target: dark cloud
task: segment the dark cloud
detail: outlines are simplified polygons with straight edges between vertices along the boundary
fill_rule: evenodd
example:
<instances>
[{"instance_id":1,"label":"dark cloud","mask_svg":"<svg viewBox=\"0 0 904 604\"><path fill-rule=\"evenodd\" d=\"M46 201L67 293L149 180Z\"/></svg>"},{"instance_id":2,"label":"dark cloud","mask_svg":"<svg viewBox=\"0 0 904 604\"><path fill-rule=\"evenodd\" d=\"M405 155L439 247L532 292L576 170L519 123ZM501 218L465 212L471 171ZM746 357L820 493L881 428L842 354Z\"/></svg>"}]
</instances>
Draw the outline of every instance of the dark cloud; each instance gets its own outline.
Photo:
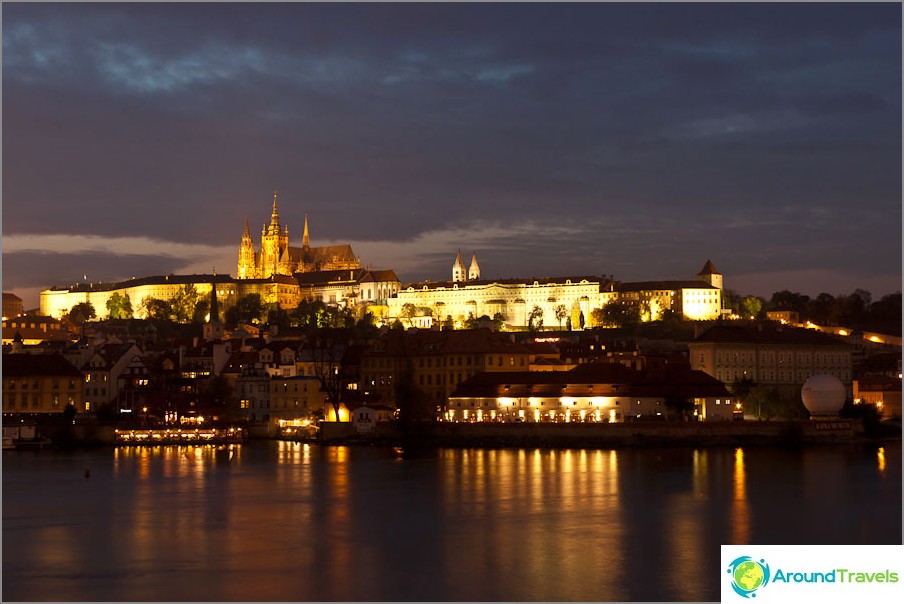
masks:
<instances>
[{"instance_id":1,"label":"dark cloud","mask_svg":"<svg viewBox=\"0 0 904 604\"><path fill-rule=\"evenodd\" d=\"M682 277L710 256L723 271L753 272L841 267L866 273L901 274L901 6L896 4L362 4L13 4L3 5L3 233L139 236L220 246L237 243L246 215L255 231L268 217L272 189L279 189L281 215L297 241L305 212L310 215L315 240L406 241L433 230L464 228L473 223L599 224L599 232L579 240L516 238L483 257L504 276L593 272L632 278ZM444 260L423 257L418 272L445 278ZM107 257L96 261L139 267L129 258ZM27 276L5 271L5 286ZM632 224L632 236L608 229ZM22 267L47 258L19 258ZM852 244L867 235L870 246Z\"/></svg>"},{"instance_id":2,"label":"dark cloud","mask_svg":"<svg viewBox=\"0 0 904 604\"><path fill-rule=\"evenodd\" d=\"M175 272L185 264L182 260L168 256L136 255L127 253L120 255L98 252L73 253L31 252L3 253L2 261L4 289L15 287L41 287L45 288L56 285L65 286L83 282L86 274L89 282L111 281L143 276L171 274Z\"/></svg>"}]
</instances>

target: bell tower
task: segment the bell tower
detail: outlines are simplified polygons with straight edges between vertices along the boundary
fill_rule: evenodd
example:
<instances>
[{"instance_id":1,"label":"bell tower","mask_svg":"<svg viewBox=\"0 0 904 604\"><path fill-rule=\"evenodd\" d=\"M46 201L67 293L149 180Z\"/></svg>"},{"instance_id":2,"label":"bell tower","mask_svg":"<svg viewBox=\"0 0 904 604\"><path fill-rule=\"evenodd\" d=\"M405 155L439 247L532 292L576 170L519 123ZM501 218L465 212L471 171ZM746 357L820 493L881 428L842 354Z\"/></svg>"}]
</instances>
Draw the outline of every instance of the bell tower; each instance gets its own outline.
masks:
<instances>
[{"instance_id":1,"label":"bell tower","mask_svg":"<svg viewBox=\"0 0 904 604\"><path fill-rule=\"evenodd\" d=\"M254 245L250 234L248 221L246 216L244 226L238 258L237 279L250 279L255 278L256 274L255 257Z\"/></svg>"},{"instance_id":2,"label":"bell tower","mask_svg":"<svg viewBox=\"0 0 904 604\"><path fill-rule=\"evenodd\" d=\"M458 252L452 268L452 282L462 282L466 280L466 272L465 267L462 260L460 249Z\"/></svg>"}]
</instances>

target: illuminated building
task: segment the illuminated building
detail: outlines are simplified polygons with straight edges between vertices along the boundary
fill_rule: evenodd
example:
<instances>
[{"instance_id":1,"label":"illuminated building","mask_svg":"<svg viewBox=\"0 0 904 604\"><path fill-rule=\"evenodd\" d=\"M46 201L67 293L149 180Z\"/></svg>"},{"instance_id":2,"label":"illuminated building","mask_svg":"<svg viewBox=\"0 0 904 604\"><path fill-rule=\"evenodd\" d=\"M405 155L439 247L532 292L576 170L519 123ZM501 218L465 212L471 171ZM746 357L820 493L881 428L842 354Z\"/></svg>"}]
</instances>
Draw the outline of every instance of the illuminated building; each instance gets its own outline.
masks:
<instances>
[{"instance_id":1,"label":"illuminated building","mask_svg":"<svg viewBox=\"0 0 904 604\"><path fill-rule=\"evenodd\" d=\"M389 298L398 292L401 285L394 271L390 270L371 270L358 268L346 270L315 271L296 274L295 278L300 289L300 294L302 298L322 301L327 304L347 306L364 305L386 305Z\"/></svg>"},{"instance_id":2,"label":"illuminated building","mask_svg":"<svg viewBox=\"0 0 904 604\"><path fill-rule=\"evenodd\" d=\"M716 320L722 313L722 276L708 259L695 280L622 283L603 277L585 276L531 279L481 280L475 254L466 280L464 264L459 251L453 264L452 281L412 283L400 289L397 295L389 300L389 318L400 318L403 305L410 304L417 308L420 327L451 320L458 329L469 318L502 316L507 325L514 328L528 327L531 314L537 308L544 327L580 329L590 322L590 313L614 300L642 307L644 320L657 320L667 308L690 320ZM423 324L423 317L431 319Z\"/></svg>"},{"instance_id":3,"label":"illuminated building","mask_svg":"<svg viewBox=\"0 0 904 604\"><path fill-rule=\"evenodd\" d=\"M269 419L272 424L281 420L289 420L309 418L313 412L323 410L325 413L328 407L321 392L320 381L315 376L301 375L290 377L274 377L269 380Z\"/></svg>"},{"instance_id":4,"label":"illuminated building","mask_svg":"<svg viewBox=\"0 0 904 604\"><path fill-rule=\"evenodd\" d=\"M277 195L274 191L273 203L270 223L263 225L261 233L261 246L256 252L246 219L238 256L237 279L267 279L274 275L290 276L294 274L315 271L344 270L356 269L361 267L360 261L354 254L349 244L332 246L310 247L307 214L305 218L301 248L289 246L289 227L281 225L279 221Z\"/></svg>"},{"instance_id":5,"label":"illuminated building","mask_svg":"<svg viewBox=\"0 0 904 604\"><path fill-rule=\"evenodd\" d=\"M650 369L636 369L619 363L595 362L580 365L573 370L561 372L510 372L478 374L460 384L451 395L444 420L451 421L550 422L609 422L678 419L680 414L671 400L687 401L687 414L698 421L729 421L735 417L735 402L725 385L702 372L677 367Z\"/></svg>"},{"instance_id":6,"label":"illuminated building","mask_svg":"<svg viewBox=\"0 0 904 604\"><path fill-rule=\"evenodd\" d=\"M850 389L852 381L852 347L832 336L810 330L783 326L770 322L753 325L714 325L688 344L691 367L704 372L727 384L739 379L750 378L759 385L775 386L787 396L797 396L802 385L811 375L826 374L835 376Z\"/></svg>"},{"instance_id":7,"label":"illuminated building","mask_svg":"<svg viewBox=\"0 0 904 604\"><path fill-rule=\"evenodd\" d=\"M116 294L128 297L133 310L133 315L139 318L144 318L139 309L142 301L151 298L168 301L174 298L187 287L193 287L200 299L211 294L212 284L217 283L217 299L226 308L233 306L238 298L249 293L259 293L267 288L269 281L262 289L260 281L242 282L240 288L237 281L226 275L166 275L137 278L113 283L89 283L75 284L70 287L56 287L40 292L40 314L61 319L74 305L81 303L90 303L99 317L107 317L107 301Z\"/></svg>"},{"instance_id":8,"label":"illuminated building","mask_svg":"<svg viewBox=\"0 0 904 604\"><path fill-rule=\"evenodd\" d=\"M78 412L90 411L83 401L83 388L86 379L81 372L60 354L2 354L2 409L4 416L8 414L39 414L62 413L70 403Z\"/></svg>"},{"instance_id":9,"label":"illuminated building","mask_svg":"<svg viewBox=\"0 0 904 604\"><path fill-rule=\"evenodd\" d=\"M902 382L900 378L881 375L867 375L853 382L853 399L855 404L875 404L878 412L883 419L902 418Z\"/></svg>"},{"instance_id":10,"label":"illuminated building","mask_svg":"<svg viewBox=\"0 0 904 604\"><path fill-rule=\"evenodd\" d=\"M132 362L141 357L141 351L135 344L129 343L120 344L110 343L91 349L87 360L80 368L84 378L84 411L95 412L101 407L108 405L117 399L124 384L120 378Z\"/></svg>"},{"instance_id":11,"label":"illuminated building","mask_svg":"<svg viewBox=\"0 0 904 604\"><path fill-rule=\"evenodd\" d=\"M2 315L3 321L20 316L24 314L24 308L22 299L11 293L2 293Z\"/></svg>"},{"instance_id":12,"label":"illuminated building","mask_svg":"<svg viewBox=\"0 0 904 604\"><path fill-rule=\"evenodd\" d=\"M4 319L2 323L2 341L4 345L12 343L17 336L21 339L22 343L27 346L36 345L46 341L67 341L71 338L68 329L59 320L44 316L18 316L8 319Z\"/></svg>"},{"instance_id":13,"label":"illuminated building","mask_svg":"<svg viewBox=\"0 0 904 604\"><path fill-rule=\"evenodd\" d=\"M711 320L718 319L722 311L722 276L709 259L697 276L697 280L671 281L655 281L620 283L613 283L610 290L616 293L616 299L642 308L642 318L646 320L658 320L664 311L669 310L689 320Z\"/></svg>"}]
</instances>

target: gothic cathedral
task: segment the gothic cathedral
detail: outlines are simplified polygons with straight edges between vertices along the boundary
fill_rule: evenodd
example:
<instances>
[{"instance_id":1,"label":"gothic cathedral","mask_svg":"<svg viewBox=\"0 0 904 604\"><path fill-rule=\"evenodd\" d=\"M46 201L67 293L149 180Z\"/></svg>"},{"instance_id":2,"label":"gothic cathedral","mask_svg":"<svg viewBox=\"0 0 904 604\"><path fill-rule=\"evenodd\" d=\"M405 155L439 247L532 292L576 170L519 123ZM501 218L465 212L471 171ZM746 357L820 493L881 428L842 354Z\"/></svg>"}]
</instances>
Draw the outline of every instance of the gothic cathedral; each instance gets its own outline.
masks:
<instances>
[{"instance_id":1,"label":"gothic cathedral","mask_svg":"<svg viewBox=\"0 0 904 604\"><path fill-rule=\"evenodd\" d=\"M295 273L334 270L345 270L361 268L360 260L354 254L349 244L317 247L311 247L309 241L308 218L305 216L302 244L301 248L289 246L289 226L281 227L279 220L277 193L274 193L270 224L262 226L260 251L256 252L246 218L238 256L237 279L267 279L274 275L283 275L290 276Z\"/></svg>"}]
</instances>

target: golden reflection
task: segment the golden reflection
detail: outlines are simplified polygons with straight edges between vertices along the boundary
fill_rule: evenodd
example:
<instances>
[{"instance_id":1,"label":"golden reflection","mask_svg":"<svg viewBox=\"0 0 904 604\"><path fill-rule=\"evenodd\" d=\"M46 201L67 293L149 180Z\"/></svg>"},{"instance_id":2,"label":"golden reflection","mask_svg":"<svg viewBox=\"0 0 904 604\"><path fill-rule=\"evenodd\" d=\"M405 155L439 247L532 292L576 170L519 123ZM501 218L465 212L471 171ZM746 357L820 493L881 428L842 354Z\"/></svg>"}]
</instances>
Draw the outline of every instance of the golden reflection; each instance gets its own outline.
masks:
<instances>
[{"instance_id":1,"label":"golden reflection","mask_svg":"<svg viewBox=\"0 0 904 604\"><path fill-rule=\"evenodd\" d=\"M457 563L448 567L451 581L491 585L498 578L500 560L505 560L508 569L516 569L522 582L519 593L537 595L557 593L559 582L576 580L588 563L588 555L594 555L593 562L607 568L584 594L578 586L575 591L592 600L592 594L605 593L616 600L628 597L623 591L624 565L624 525L619 519L622 512L618 492L618 459L616 451L555 449L520 449L516 450L463 450L456 456L445 454L451 463L442 472L444 513L461 521L461 529L453 539L440 542L448 548L441 556ZM475 526L472 518L489 519ZM462 558L462 550L470 553Z\"/></svg>"},{"instance_id":2,"label":"golden reflection","mask_svg":"<svg viewBox=\"0 0 904 604\"><path fill-rule=\"evenodd\" d=\"M730 522L732 533L732 544L750 544L750 512L746 494L746 475L743 449L737 447L734 458L734 476L733 480L734 492Z\"/></svg>"},{"instance_id":3,"label":"golden reflection","mask_svg":"<svg viewBox=\"0 0 904 604\"><path fill-rule=\"evenodd\" d=\"M877 453L878 469L880 473L885 473L886 464L885 447L878 447Z\"/></svg>"},{"instance_id":4,"label":"golden reflection","mask_svg":"<svg viewBox=\"0 0 904 604\"><path fill-rule=\"evenodd\" d=\"M666 577L676 593L681 593L683 599L690 601L701 601L706 600L702 582L688 581L688 570L700 564L700 552L705 549L704 544L705 524L707 520L705 500L699 499L691 492L684 491L673 496L668 502L667 508L666 531L669 554L666 561Z\"/></svg>"},{"instance_id":5,"label":"golden reflection","mask_svg":"<svg viewBox=\"0 0 904 604\"><path fill-rule=\"evenodd\" d=\"M338 585L348 580L348 572L352 564L352 545L354 541L351 510L350 465L349 448L344 446L339 447L329 447L327 457L330 462L328 473L329 505L327 512L327 530L331 537L331 544L327 554L329 562L328 568L329 582Z\"/></svg>"},{"instance_id":6,"label":"golden reflection","mask_svg":"<svg viewBox=\"0 0 904 604\"><path fill-rule=\"evenodd\" d=\"M693 467L693 490L695 495L699 498L705 498L709 492L708 477L708 451L695 449L693 452L693 459L692 463Z\"/></svg>"}]
</instances>

